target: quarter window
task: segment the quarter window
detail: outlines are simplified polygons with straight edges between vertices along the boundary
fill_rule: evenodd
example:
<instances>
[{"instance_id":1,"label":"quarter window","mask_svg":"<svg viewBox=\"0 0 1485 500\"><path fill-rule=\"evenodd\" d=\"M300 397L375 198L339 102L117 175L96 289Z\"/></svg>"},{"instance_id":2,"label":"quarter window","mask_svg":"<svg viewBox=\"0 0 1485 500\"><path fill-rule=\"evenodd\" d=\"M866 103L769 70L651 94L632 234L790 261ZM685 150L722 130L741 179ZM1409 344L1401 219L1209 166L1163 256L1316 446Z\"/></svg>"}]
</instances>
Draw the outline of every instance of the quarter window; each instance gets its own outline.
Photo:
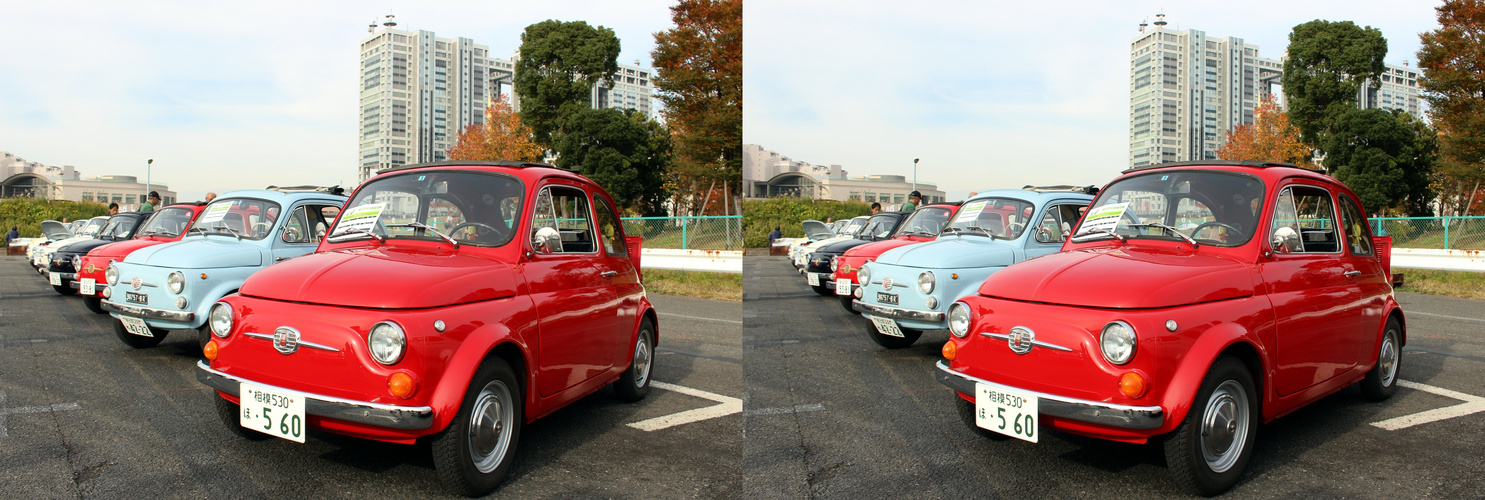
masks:
<instances>
[{"instance_id":1,"label":"quarter window","mask_svg":"<svg viewBox=\"0 0 1485 500\"><path fill-rule=\"evenodd\" d=\"M594 195L599 230L606 253L611 256L625 256L627 252L620 223L609 203L600 196Z\"/></svg>"},{"instance_id":2,"label":"quarter window","mask_svg":"<svg viewBox=\"0 0 1485 500\"><path fill-rule=\"evenodd\" d=\"M1365 218L1356 203L1348 196L1341 196L1341 213L1343 225L1345 229L1348 247L1354 256L1368 256L1373 255L1371 235Z\"/></svg>"}]
</instances>

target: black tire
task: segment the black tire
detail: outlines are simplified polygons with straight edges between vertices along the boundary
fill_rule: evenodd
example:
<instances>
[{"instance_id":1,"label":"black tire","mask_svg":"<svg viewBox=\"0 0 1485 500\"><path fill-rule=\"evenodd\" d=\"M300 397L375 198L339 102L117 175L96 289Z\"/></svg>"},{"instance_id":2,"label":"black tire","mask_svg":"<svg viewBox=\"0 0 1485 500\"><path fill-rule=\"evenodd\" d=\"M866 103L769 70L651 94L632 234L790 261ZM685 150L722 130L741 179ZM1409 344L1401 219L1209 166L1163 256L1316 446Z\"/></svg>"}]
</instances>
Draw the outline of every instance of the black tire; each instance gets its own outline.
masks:
<instances>
[{"instance_id":1,"label":"black tire","mask_svg":"<svg viewBox=\"0 0 1485 500\"><path fill-rule=\"evenodd\" d=\"M833 286L826 284L825 285L815 286L812 285L810 286L818 295L830 297L835 295L835 290Z\"/></svg>"},{"instance_id":2,"label":"black tire","mask_svg":"<svg viewBox=\"0 0 1485 500\"><path fill-rule=\"evenodd\" d=\"M1372 401L1382 401L1390 398L1396 391L1398 376L1400 372L1402 356L1401 334L1402 328L1396 318L1392 317L1387 320L1379 351L1377 362L1360 383L1364 397Z\"/></svg>"},{"instance_id":3,"label":"black tire","mask_svg":"<svg viewBox=\"0 0 1485 500\"><path fill-rule=\"evenodd\" d=\"M921 331L904 328L899 326L899 330L903 333L904 337L896 337L880 333L876 328L875 324L869 322L866 326L868 333L872 340L882 347L889 349L899 349L909 347L919 339L922 333Z\"/></svg>"},{"instance_id":4,"label":"black tire","mask_svg":"<svg viewBox=\"0 0 1485 500\"><path fill-rule=\"evenodd\" d=\"M98 314L105 314L108 312L101 308L101 297L84 297L84 303L88 310Z\"/></svg>"},{"instance_id":5,"label":"black tire","mask_svg":"<svg viewBox=\"0 0 1485 500\"><path fill-rule=\"evenodd\" d=\"M199 343L199 347L204 351L206 345L213 337L210 328L210 324L209 323L197 329L197 335Z\"/></svg>"},{"instance_id":6,"label":"black tire","mask_svg":"<svg viewBox=\"0 0 1485 500\"><path fill-rule=\"evenodd\" d=\"M637 338L630 366L613 385L617 398L626 402L634 402L643 399L649 393L654 356L654 329L649 319L644 319L642 323Z\"/></svg>"},{"instance_id":7,"label":"black tire","mask_svg":"<svg viewBox=\"0 0 1485 500\"><path fill-rule=\"evenodd\" d=\"M517 379L507 362L497 357L490 357L477 370L463 399L459 412L446 428L433 436L431 449L436 471L444 486L454 493L467 496L480 496L492 491L500 484L511 468L523 420L523 400ZM491 425L482 432L477 431L486 423ZM473 455L480 452L483 456L478 462Z\"/></svg>"},{"instance_id":8,"label":"black tire","mask_svg":"<svg viewBox=\"0 0 1485 500\"><path fill-rule=\"evenodd\" d=\"M243 427L240 423L240 406L229 401L218 394L214 397L218 415L223 424L232 433L242 438L252 441L261 441L269 438L273 436Z\"/></svg>"},{"instance_id":9,"label":"black tire","mask_svg":"<svg viewBox=\"0 0 1485 500\"><path fill-rule=\"evenodd\" d=\"M1246 367L1235 358L1224 356L1216 360L1203 381L1190 409L1181 424L1163 443L1168 465L1176 484L1205 497L1220 494L1233 486L1242 474L1252 454L1258 422L1258 401L1251 375ZM1205 422L1213 422L1209 429Z\"/></svg>"},{"instance_id":10,"label":"black tire","mask_svg":"<svg viewBox=\"0 0 1485 500\"><path fill-rule=\"evenodd\" d=\"M956 402L957 412L964 424L981 437L996 441L1002 441L1011 439L1011 436L1004 435L978 426L977 424L975 403L965 400L956 391L952 395Z\"/></svg>"},{"instance_id":11,"label":"black tire","mask_svg":"<svg viewBox=\"0 0 1485 500\"><path fill-rule=\"evenodd\" d=\"M133 334L126 330L122 322L116 318L113 320L113 329L116 335L124 344L136 349L151 348L156 346L161 343L168 333L166 330L150 327L150 331L155 337L145 337Z\"/></svg>"},{"instance_id":12,"label":"black tire","mask_svg":"<svg viewBox=\"0 0 1485 500\"><path fill-rule=\"evenodd\" d=\"M72 288L68 285L69 281L63 281L61 285L52 285L52 288L58 293L65 296L69 296L77 294L78 290Z\"/></svg>"},{"instance_id":13,"label":"black tire","mask_svg":"<svg viewBox=\"0 0 1485 500\"><path fill-rule=\"evenodd\" d=\"M858 315L862 314L860 312L855 310L853 306L854 296L840 296L840 301L843 307L849 312Z\"/></svg>"}]
</instances>

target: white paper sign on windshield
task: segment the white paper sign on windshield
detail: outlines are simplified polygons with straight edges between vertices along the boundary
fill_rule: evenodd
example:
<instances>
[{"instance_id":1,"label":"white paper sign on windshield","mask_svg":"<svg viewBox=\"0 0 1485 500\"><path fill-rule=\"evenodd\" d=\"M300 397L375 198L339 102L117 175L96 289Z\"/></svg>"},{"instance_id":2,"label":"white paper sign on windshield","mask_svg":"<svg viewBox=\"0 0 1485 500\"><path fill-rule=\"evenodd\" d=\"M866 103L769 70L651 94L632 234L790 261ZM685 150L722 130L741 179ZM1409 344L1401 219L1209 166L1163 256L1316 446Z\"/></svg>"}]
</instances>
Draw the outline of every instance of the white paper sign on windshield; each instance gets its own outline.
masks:
<instances>
[{"instance_id":1,"label":"white paper sign on windshield","mask_svg":"<svg viewBox=\"0 0 1485 500\"><path fill-rule=\"evenodd\" d=\"M987 204L987 200L981 200L965 203L957 214L953 222L955 224L975 221L983 211Z\"/></svg>"},{"instance_id":2,"label":"white paper sign on windshield","mask_svg":"<svg viewBox=\"0 0 1485 500\"><path fill-rule=\"evenodd\" d=\"M1102 205L1088 212L1078 234L1086 234L1115 229L1128 207L1129 202Z\"/></svg>"},{"instance_id":3,"label":"white paper sign on windshield","mask_svg":"<svg viewBox=\"0 0 1485 500\"><path fill-rule=\"evenodd\" d=\"M361 230L372 231L387 203L376 203L378 204L361 205L350 209L343 215L334 235L340 235Z\"/></svg>"},{"instance_id":4,"label":"white paper sign on windshield","mask_svg":"<svg viewBox=\"0 0 1485 500\"><path fill-rule=\"evenodd\" d=\"M235 202L228 202L224 203L213 204L207 207L198 220L198 224L206 226L216 222L222 221L233 206Z\"/></svg>"}]
</instances>

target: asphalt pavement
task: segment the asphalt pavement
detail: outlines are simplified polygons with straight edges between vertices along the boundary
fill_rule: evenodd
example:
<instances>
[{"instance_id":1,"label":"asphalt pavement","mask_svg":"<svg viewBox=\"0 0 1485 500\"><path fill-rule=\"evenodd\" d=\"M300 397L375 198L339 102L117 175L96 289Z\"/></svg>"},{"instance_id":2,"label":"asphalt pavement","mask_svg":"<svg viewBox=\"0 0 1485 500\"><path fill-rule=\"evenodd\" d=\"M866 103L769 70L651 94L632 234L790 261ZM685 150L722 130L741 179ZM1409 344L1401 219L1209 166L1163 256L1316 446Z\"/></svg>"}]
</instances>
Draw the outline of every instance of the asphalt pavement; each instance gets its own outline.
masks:
<instances>
[{"instance_id":1,"label":"asphalt pavement","mask_svg":"<svg viewBox=\"0 0 1485 500\"><path fill-rule=\"evenodd\" d=\"M110 316L90 313L78 298L59 295L18 256L0 257L0 498L408 498L447 497L435 474L427 445L389 444L312 431L304 445L274 438L253 443L231 435L215 415L212 392L195 380L193 368L200 355L195 336L173 332L158 348L137 350L124 346L112 333ZM640 403L622 403L606 388L523 428L514 468L493 498L735 498L740 488L742 365L740 303L651 295L659 315L659 343L653 376L657 386Z\"/></svg>"},{"instance_id":2,"label":"asphalt pavement","mask_svg":"<svg viewBox=\"0 0 1485 500\"><path fill-rule=\"evenodd\" d=\"M952 392L933 380L933 368L948 332L927 332L912 348L883 350L865 335L871 323L843 309L836 299L816 296L783 257L749 257L744 266L743 338L745 401L743 423L743 497L755 498L1155 498L1187 496L1173 484L1159 444L1124 444L1054 432L1043 433L1040 443L986 440L973 433L956 416ZM1355 385L1259 428L1254 453L1245 475L1227 496L1238 498L1477 498L1485 496L1485 432L1485 301L1400 293L1409 333L1400 373L1403 386L1390 401L1369 403Z\"/></svg>"}]
</instances>

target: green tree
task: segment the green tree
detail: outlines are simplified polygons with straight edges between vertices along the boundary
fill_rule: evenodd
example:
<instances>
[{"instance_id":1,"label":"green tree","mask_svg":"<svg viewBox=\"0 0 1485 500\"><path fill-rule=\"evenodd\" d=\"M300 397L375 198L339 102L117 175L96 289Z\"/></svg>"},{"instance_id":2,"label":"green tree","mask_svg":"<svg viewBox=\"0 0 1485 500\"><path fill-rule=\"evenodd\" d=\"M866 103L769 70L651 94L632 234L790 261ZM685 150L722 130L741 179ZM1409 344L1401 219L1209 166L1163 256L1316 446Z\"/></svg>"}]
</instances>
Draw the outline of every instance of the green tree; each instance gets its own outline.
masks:
<instances>
[{"instance_id":1,"label":"green tree","mask_svg":"<svg viewBox=\"0 0 1485 500\"><path fill-rule=\"evenodd\" d=\"M515 92L520 96L520 120L532 128L534 142L551 150L558 140L552 136L565 132L565 118L590 107L592 86L601 80L611 86L614 74L618 69L616 60L620 53L620 42L612 30L601 26L593 27L582 21L567 22L548 20L528 26L523 33L514 75Z\"/></svg>"},{"instance_id":2,"label":"green tree","mask_svg":"<svg viewBox=\"0 0 1485 500\"><path fill-rule=\"evenodd\" d=\"M1440 133L1440 182L1446 214L1467 214L1481 183L1485 178L1485 41L1485 0L1446 0L1436 10L1440 29L1420 34L1421 47L1417 55L1422 73L1419 83L1423 90L1423 96L1430 106L1429 115Z\"/></svg>"},{"instance_id":3,"label":"green tree","mask_svg":"<svg viewBox=\"0 0 1485 500\"><path fill-rule=\"evenodd\" d=\"M1303 143L1323 145L1334 121L1356 107L1360 89L1385 70L1384 59L1387 49L1386 40L1378 29L1368 27L1362 28L1349 21L1334 22L1322 20L1314 20L1294 27L1290 35L1282 79L1290 121L1299 128Z\"/></svg>"},{"instance_id":4,"label":"green tree","mask_svg":"<svg viewBox=\"0 0 1485 500\"><path fill-rule=\"evenodd\" d=\"M1430 215L1429 203L1433 198L1430 187L1437 160L1437 136L1427 125L1404 112L1375 109L1352 109L1333 120L1332 131L1323 147L1327 153L1326 163L1334 176L1355 191L1366 209L1376 212L1391 208L1415 216Z\"/></svg>"},{"instance_id":5,"label":"green tree","mask_svg":"<svg viewBox=\"0 0 1485 500\"><path fill-rule=\"evenodd\" d=\"M664 105L667 126L674 132L676 154L676 187L682 190L682 198L709 198L712 191L725 185L735 200L741 192L742 106L742 0L681 0L671 9L674 28L655 34L656 47L652 54L656 71L654 81L658 98ZM708 203L698 201L696 209Z\"/></svg>"},{"instance_id":6,"label":"green tree","mask_svg":"<svg viewBox=\"0 0 1485 500\"><path fill-rule=\"evenodd\" d=\"M643 114L609 109L581 109L564 119L569 129L558 138L556 166L577 171L605 188L620 206L632 212L639 212L645 215L663 215L665 195L663 187L670 157L668 133L663 126L646 118Z\"/></svg>"}]
</instances>

